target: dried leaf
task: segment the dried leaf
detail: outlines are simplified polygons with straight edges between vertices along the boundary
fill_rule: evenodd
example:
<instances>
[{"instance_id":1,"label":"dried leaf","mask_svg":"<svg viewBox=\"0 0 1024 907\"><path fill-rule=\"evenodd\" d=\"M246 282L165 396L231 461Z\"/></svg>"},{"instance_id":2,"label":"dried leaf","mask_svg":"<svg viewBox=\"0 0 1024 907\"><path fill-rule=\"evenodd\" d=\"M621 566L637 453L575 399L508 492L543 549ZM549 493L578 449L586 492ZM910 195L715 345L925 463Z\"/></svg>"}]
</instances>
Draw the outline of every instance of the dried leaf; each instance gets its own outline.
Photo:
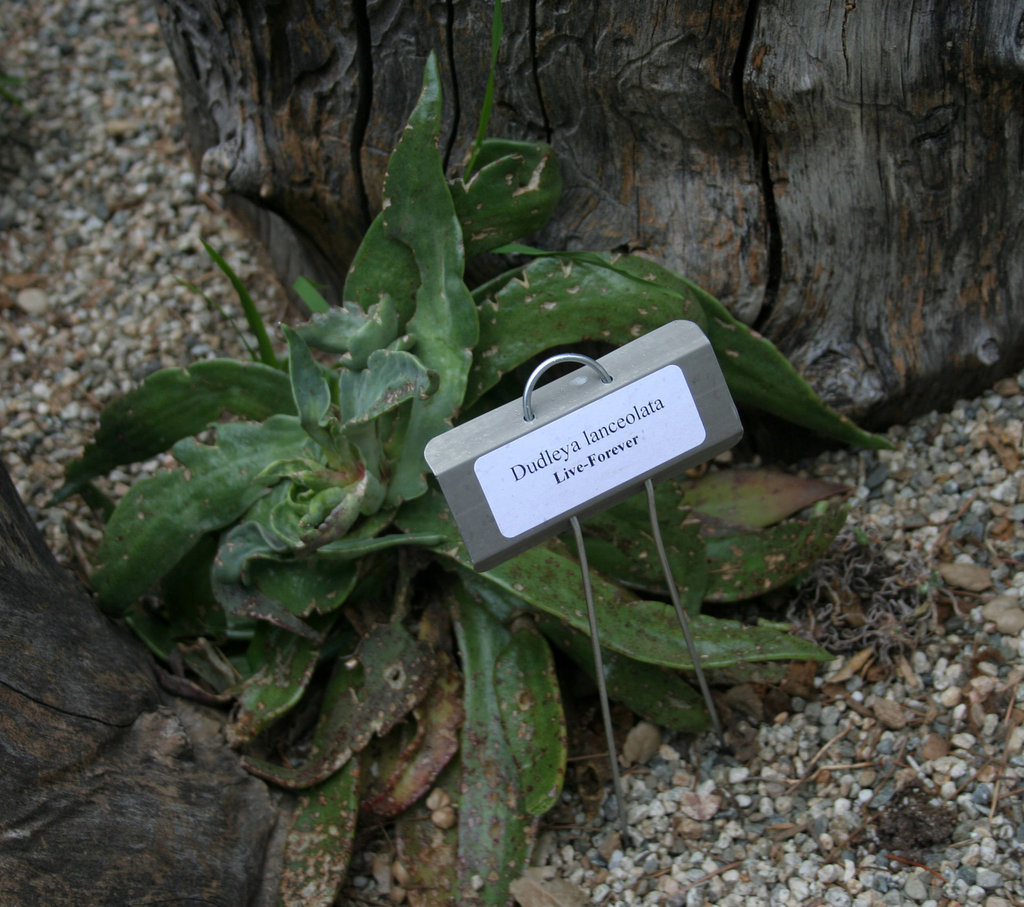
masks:
<instances>
[{"instance_id":1,"label":"dried leaf","mask_svg":"<svg viewBox=\"0 0 1024 907\"><path fill-rule=\"evenodd\" d=\"M873 647L866 647L853 655L840 668L837 672L826 679L830 683L842 683L848 680L860 672L865 665L872 659L874 651Z\"/></svg>"},{"instance_id":2,"label":"dried leaf","mask_svg":"<svg viewBox=\"0 0 1024 907\"><path fill-rule=\"evenodd\" d=\"M582 907L586 902L586 894L581 888L563 880L554 879L548 880L541 878L537 874L528 872L511 883L510 892L521 907Z\"/></svg>"},{"instance_id":3,"label":"dried leaf","mask_svg":"<svg viewBox=\"0 0 1024 907\"><path fill-rule=\"evenodd\" d=\"M721 805L722 797L716 794L703 794L693 791L684 791L680 799L679 809L683 814L692 819L700 822L709 820L717 813Z\"/></svg>"}]
</instances>

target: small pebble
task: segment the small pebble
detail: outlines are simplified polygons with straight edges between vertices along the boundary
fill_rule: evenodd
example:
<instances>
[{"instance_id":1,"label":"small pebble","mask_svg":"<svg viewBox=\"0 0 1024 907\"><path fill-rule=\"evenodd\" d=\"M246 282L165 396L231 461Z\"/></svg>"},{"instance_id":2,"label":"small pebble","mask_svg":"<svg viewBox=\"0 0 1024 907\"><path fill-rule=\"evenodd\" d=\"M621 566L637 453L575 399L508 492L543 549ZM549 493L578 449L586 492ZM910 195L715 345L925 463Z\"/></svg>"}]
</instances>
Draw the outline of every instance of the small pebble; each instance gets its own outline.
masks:
<instances>
[{"instance_id":1,"label":"small pebble","mask_svg":"<svg viewBox=\"0 0 1024 907\"><path fill-rule=\"evenodd\" d=\"M1024 608L1019 604L1019 600L1003 595L991 599L982 607L981 612L983 618L993 622L999 632L1009 635L1017 635L1024 627Z\"/></svg>"},{"instance_id":2,"label":"small pebble","mask_svg":"<svg viewBox=\"0 0 1024 907\"><path fill-rule=\"evenodd\" d=\"M15 302L18 307L28 314L33 315L37 315L44 312L49 308L50 302L50 298L46 292L41 289L34 287L31 287L20 290L15 297Z\"/></svg>"}]
</instances>

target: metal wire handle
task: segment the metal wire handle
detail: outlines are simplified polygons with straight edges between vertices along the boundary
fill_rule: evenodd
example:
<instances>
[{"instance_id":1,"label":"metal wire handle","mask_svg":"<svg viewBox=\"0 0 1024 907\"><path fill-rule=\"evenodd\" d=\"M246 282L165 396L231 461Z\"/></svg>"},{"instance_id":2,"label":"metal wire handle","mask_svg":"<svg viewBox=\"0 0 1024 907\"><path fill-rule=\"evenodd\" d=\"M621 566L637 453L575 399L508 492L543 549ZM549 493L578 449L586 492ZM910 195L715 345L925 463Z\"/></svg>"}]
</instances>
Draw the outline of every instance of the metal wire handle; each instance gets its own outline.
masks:
<instances>
[{"instance_id":1,"label":"metal wire handle","mask_svg":"<svg viewBox=\"0 0 1024 907\"><path fill-rule=\"evenodd\" d=\"M582 354L572 353L562 353L548 358L534 369L526 383L523 396L523 409L524 421L531 422L535 420L535 414L532 408L530 400L537 383L544 372L556 365L571 362L591 366L598 374L604 384L611 383L613 379L604 367L591 357Z\"/></svg>"}]
</instances>

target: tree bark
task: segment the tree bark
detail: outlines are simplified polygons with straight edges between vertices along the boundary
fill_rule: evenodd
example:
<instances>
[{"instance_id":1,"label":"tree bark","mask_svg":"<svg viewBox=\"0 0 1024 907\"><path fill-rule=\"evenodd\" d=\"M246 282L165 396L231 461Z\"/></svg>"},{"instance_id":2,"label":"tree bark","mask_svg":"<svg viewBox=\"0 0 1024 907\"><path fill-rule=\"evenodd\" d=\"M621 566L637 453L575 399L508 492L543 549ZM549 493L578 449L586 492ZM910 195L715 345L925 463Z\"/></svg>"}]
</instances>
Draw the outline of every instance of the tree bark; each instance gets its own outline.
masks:
<instances>
[{"instance_id":1,"label":"tree bark","mask_svg":"<svg viewBox=\"0 0 1024 907\"><path fill-rule=\"evenodd\" d=\"M141 647L102 617L87 596L54 560L25 510L5 470L0 465L0 779L0 901L5 905L149 904L154 903L251 904L273 902L265 893L277 890L268 844L277 816L265 784L247 775L219 737L219 723L183 702L162 697Z\"/></svg>"},{"instance_id":2,"label":"tree bark","mask_svg":"<svg viewBox=\"0 0 1024 907\"><path fill-rule=\"evenodd\" d=\"M923 5L884 0L869 4L697 0L693 3L507 2L491 134L549 140L561 160L566 192L554 222L535 240L551 248L637 249L697 281L778 344L829 403L872 426L899 420L972 393L1024 365L1024 186L1024 4L1007 0L958 0ZM447 160L460 161L475 130L490 61L491 4L466 0L396 3L391 0L159 0L163 30L179 72L190 150L227 199L262 234L287 282L302 272L337 289L365 227L378 208L385 162L416 99L427 53L437 51L445 79Z\"/></svg>"}]
</instances>

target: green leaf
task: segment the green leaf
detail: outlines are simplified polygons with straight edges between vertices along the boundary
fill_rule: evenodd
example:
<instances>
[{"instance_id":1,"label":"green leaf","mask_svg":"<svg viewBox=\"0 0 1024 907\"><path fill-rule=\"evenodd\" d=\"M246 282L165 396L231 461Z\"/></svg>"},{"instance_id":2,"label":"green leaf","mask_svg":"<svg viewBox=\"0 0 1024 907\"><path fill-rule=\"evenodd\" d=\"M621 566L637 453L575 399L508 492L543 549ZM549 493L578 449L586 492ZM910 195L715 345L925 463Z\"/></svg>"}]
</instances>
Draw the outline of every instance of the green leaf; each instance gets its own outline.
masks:
<instances>
[{"instance_id":1,"label":"green leaf","mask_svg":"<svg viewBox=\"0 0 1024 907\"><path fill-rule=\"evenodd\" d=\"M540 257L521 270L492 281L474 292L479 304L480 335L464 405L469 406L508 372L552 346L598 341L618 346L674 319L689 319L704 328L705 317L699 304L670 288L662 287L616 268L611 257L592 254L585 256Z\"/></svg>"},{"instance_id":2,"label":"green leaf","mask_svg":"<svg viewBox=\"0 0 1024 907\"><path fill-rule=\"evenodd\" d=\"M694 733L705 729L711 724L701 695L675 670L639 662L614 652L604 651L602 656L604 666L606 687L610 699L625 704L635 713L662 727L685 733ZM537 617L538 627L556 646L564 652L594 681L595 677L592 648L589 637L550 615L539 613Z\"/></svg>"},{"instance_id":3,"label":"green leaf","mask_svg":"<svg viewBox=\"0 0 1024 907\"><path fill-rule=\"evenodd\" d=\"M316 557L299 559L283 562L255 561L250 568L254 587L262 593L281 602L289 612L303 618L307 617L312 613L324 614L334 611L347 601L358 580L358 564L340 559L322 559L318 550Z\"/></svg>"},{"instance_id":4,"label":"green leaf","mask_svg":"<svg viewBox=\"0 0 1024 907\"><path fill-rule=\"evenodd\" d=\"M222 583L214 582L212 586L215 597L227 613L239 617L250 618L267 623L318 643L322 641L318 631L301 619L297 617L281 602L257 589L237 583Z\"/></svg>"},{"instance_id":5,"label":"green leaf","mask_svg":"<svg viewBox=\"0 0 1024 907\"><path fill-rule=\"evenodd\" d=\"M491 43L491 58L489 72L482 104L480 118L469 162L466 169L468 173L472 173L479 164L479 157L485 144L489 121L493 105L496 69L503 33L502 0L493 0Z\"/></svg>"},{"instance_id":6,"label":"green leaf","mask_svg":"<svg viewBox=\"0 0 1024 907\"><path fill-rule=\"evenodd\" d=\"M367 423L392 410L409 400L425 400L437 388L437 375L428 371L415 356L407 352L377 350L369 356L366 369L358 372L344 371L339 374L339 405L343 432L349 427Z\"/></svg>"},{"instance_id":7,"label":"green leaf","mask_svg":"<svg viewBox=\"0 0 1024 907\"><path fill-rule=\"evenodd\" d=\"M565 774L567 755L567 732L553 656L545 639L535 628L531 619L523 617L512 623L509 641L499 654L494 666L494 687L507 744L519 771L519 784L526 812L533 816L541 816L554 806L560 796Z\"/></svg>"},{"instance_id":8,"label":"green leaf","mask_svg":"<svg viewBox=\"0 0 1024 907\"><path fill-rule=\"evenodd\" d=\"M688 670L692 667L674 609L665 603L639 600L622 587L592 572L591 577L601 644L641 662ZM589 634L578 562L549 548L534 548L485 573L481 577L516 595L530 606L557 616L579 631ZM702 666L707 668L727 665L740 661L807 659L826 660L829 656L816 646L771 628L753 627L701 615L690 619Z\"/></svg>"},{"instance_id":9,"label":"green leaf","mask_svg":"<svg viewBox=\"0 0 1024 907\"><path fill-rule=\"evenodd\" d=\"M642 272L654 283L674 290L699 304L705 315L705 331L715 350L732 394L737 403L758 408L838 441L872 449L886 449L892 446L884 437L861 430L849 419L827 406L772 343L732 316L724 305L696 284L667 269L642 259L618 263Z\"/></svg>"},{"instance_id":10,"label":"green leaf","mask_svg":"<svg viewBox=\"0 0 1024 907\"><path fill-rule=\"evenodd\" d=\"M337 771L366 746L374 735L384 735L415 708L428 692L440 666L430 649L409 635L398 622L375 627L361 642L355 657L356 665L339 659L325 691L324 701L307 760L301 767L281 766L253 758L246 758L245 765L252 773L286 787L300 789L320 783Z\"/></svg>"},{"instance_id":11,"label":"green leaf","mask_svg":"<svg viewBox=\"0 0 1024 907\"><path fill-rule=\"evenodd\" d=\"M193 364L187 369L163 369L148 377L140 387L113 401L103 409L95 438L86 448L82 458L68 465L64 487L54 497L57 502L77 492L85 483L117 466L147 459L168 449L177 441L202 431L225 411L257 422L277 413L291 414L295 412L287 374L263 364L228 360L212 360Z\"/></svg>"},{"instance_id":12,"label":"green leaf","mask_svg":"<svg viewBox=\"0 0 1024 907\"><path fill-rule=\"evenodd\" d=\"M322 314L329 311L330 307L320 291L321 287L304 277L299 276L293 285L293 289L310 311L315 314Z\"/></svg>"},{"instance_id":13,"label":"green leaf","mask_svg":"<svg viewBox=\"0 0 1024 907\"><path fill-rule=\"evenodd\" d=\"M387 346L398 338L398 314L393 299L385 293L365 310L355 303L347 302L341 307L331 308L322 313L314 314L308 323L295 326L294 330L311 348L339 355L338 364L345 368L356 370L364 368L371 353Z\"/></svg>"},{"instance_id":14,"label":"green leaf","mask_svg":"<svg viewBox=\"0 0 1024 907\"><path fill-rule=\"evenodd\" d=\"M272 461L302 454L307 440L295 417L277 415L261 423L227 423L218 427L216 445L201 445L189 438L178 442L172 450L184 467L142 480L132 487L112 514L96 556L98 566L90 579L106 609L121 611L163 577L205 533L225 527L242 515L256 500L267 493L267 488L255 479L261 470Z\"/></svg>"},{"instance_id":15,"label":"green leaf","mask_svg":"<svg viewBox=\"0 0 1024 907\"><path fill-rule=\"evenodd\" d=\"M363 557L367 555L402 546L420 546L432 548L444 542L446 536L437 532L423 532L386 535L373 538L355 538L349 537L332 542L317 549L317 556L339 561L347 561Z\"/></svg>"},{"instance_id":16,"label":"green leaf","mask_svg":"<svg viewBox=\"0 0 1024 907\"><path fill-rule=\"evenodd\" d=\"M437 147L441 110L440 81L435 57L431 54L426 67L421 96L389 164L385 182L383 218L386 232L412 250L419 274L415 313L408 322L408 330L416 336L416 356L425 367L438 373L438 390L426 400L414 400L408 423L401 435L401 448L392 448L394 470L388 489L388 503L394 504L417 497L426 491L424 446L431 437L450 427L450 419L462 402L477 335L476 307L463 281L462 237Z\"/></svg>"},{"instance_id":17,"label":"green leaf","mask_svg":"<svg viewBox=\"0 0 1024 907\"><path fill-rule=\"evenodd\" d=\"M549 220L561 195L562 181L556 156L550 146L539 142L514 142L506 140L488 140L476 162L477 170L464 181L455 181L449 188L465 239L465 257L470 259L540 230Z\"/></svg>"},{"instance_id":18,"label":"green leaf","mask_svg":"<svg viewBox=\"0 0 1024 907\"><path fill-rule=\"evenodd\" d=\"M283 849L284 867L279 888L280 904L301 904L305 907L329 907L336 902L345 877L352 851L358 813L359 764L353 759L343 769L299 797L292 822Z\"/></svg>"},{"instance_id":19,"label":"green leaf","mask_svg":"<svg viewBox=\"0 0 1024 907\"><path fill-rule=\"evenodd\" d=\"M466 720L462 732L461 760L462 768L458 818L457 904L464 905L507 905L509 884L521 874L529 859L533 823L524 810L523 793L518 784L519 774L499 717L499 705L493 670L498 657L510 642L510 634L471 594L457 584L454 593L456 602L454 627L464 671ZM474 880L483 880L485 885L474 884Z\"/></svg>"},{"instance_id":20,"label":"green leaf","mask_svg":"<svg viewBox=\"0 0 1024 907\"><path fill-rule=\"evenodd\" d=\"M325 429L332 400L331 383L333 376L317 363L305 341L287 325L283 325L282 330L289 343L289 372L294 403L303 428L325 450L330 460L334 445Z\"/></svg>"},{"instance_id":21,"label":"green leaf","mask_svg":"<svg viewBox=\"0 0 1024 907\"><path fill-rule=\"evenodd\" d=\"M824 554L847 520L847 508L841 504L820 502L808 520L789 520L760 531L729 533L723 536L710 536L705 539L710 566L705 597L707 601L724 602L754 597L790 583Z\"/></svg>"},{"instance_id":22,"label":"green leaf","mask_svg":"<svg viewBox=\"0 0 1024 907\"><path fill-rule=\"evenodd\" d=\"M255 557L279 557L289 550L289 544L267 527L258 522L248 521L236 525L227 532L222 540L212 567L211 579L215 583L249 583L249 563Z\"/></svg>"},{"instance_id":23,"label":"green leaf","mask_svg":"<svg viewBox=\"0 0 1024 907\"><path fill-rule=\"evenodd\" d=\"M443 494L432 484L427 494L416 500L403 504L395 516L395 525L403 532L413 536L436 534L442 537L432 547L437 551L467 566L471 563L452 515Z\"/></svg>"},{"instance_id":24,"label":"green leaf","mask_svg":"<svg viewBox=\"0 0 1024 907\"><path fill-rule=\"evenodd\" d=\"M268 366L279 368L280 364L275 354L265 327L253 300L244 284L222 256L209 244L205 240L201 240L205 249L221 271L228 277L243 309L249 327L256 339L258 344L260 361Z\"/></svg>"},{"instance_id":25,"label":"green leaf","mask_svg":"<svg viewBox=\"0 0 1024 907\"><path fill-rule=\"evenodd\" d=\"M390 303L394 308L397 316L398 332L401 332L415 311L415 296L420 283L420 275L411 248L390 235L385 226L383 211L372 222L353 259L344 287L343 298L356 304L365 312L370 312L375 305Z\"/></svg>"},{"instance_id":26,"label":"green leaf","mask_svg":"<svg viewBox=\"0 0 1024 907\"><path fill-rule=\"evenodd\" d=\"M658 486L666 499L674 509L689 507L719 522L751 529L767 527L825 498L849 493L849 487L821 480L794 475L771 469L746 469L734 468L706 473L697 479L672 481Z\"/></svg>"},{"instance_id":27,"label":"green leaf","mask_svg":"<svg viewBox=\"0 0 1024 907\"><path fill-rule=\"evenodd\" d=\"M584 524L588 558L593 569L632 588L661 595L669 594L656 545L652 534L646 494L640 493L611 509L588 518ZM699 613L708 581L708 564L705 544L700 533L701 524L687 509L682 512L673 504L677 502L665 494L674 490L669 483L659 483L656 489L659 519L659 528L683 607L690 615Z\"/></svg>"},{"instance_id":28,"label":"green leaf","mask_svg":"<svg viewBox=\"0 0 1024 907\"><path fill-rule=\"evenodd\" d=\"M296 705L304 694L313 673L321 647L319 640L310 640L271 626L263 625L256 633L250 647L250 661L258 666L255 672L244 681L238 694L235 708L225 732L232 747L249 741Z\"/></svg>"}]
</instances>

